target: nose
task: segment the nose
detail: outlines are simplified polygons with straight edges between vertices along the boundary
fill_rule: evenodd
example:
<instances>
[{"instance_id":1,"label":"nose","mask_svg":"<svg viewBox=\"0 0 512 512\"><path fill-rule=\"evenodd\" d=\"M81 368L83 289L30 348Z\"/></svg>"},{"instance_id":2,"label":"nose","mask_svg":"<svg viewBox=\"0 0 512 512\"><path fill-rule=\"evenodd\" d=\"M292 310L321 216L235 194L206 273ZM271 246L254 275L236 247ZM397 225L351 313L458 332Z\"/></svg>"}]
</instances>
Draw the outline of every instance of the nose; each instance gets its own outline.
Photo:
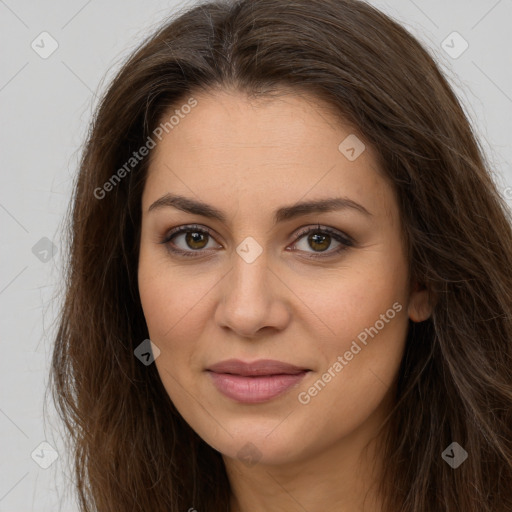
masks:
<instances>
[{"instance_id":1,"label":"nose","mask_svg":"<svg viewBox=\"0 0 512 512\"><path fill-rule=\"evenodd\" d=\"M215 319L220 328L232 330L238 337L253 338L268 336L271 331L282 331L290 321L291 313L289 298L293 294L278 275L269 265L269 258L264 250L254 261L248 262L236 252L233 253L233 266L231 271L225 276L219 289L219 300L215 314Z\"/></svg>"}]
</instances>

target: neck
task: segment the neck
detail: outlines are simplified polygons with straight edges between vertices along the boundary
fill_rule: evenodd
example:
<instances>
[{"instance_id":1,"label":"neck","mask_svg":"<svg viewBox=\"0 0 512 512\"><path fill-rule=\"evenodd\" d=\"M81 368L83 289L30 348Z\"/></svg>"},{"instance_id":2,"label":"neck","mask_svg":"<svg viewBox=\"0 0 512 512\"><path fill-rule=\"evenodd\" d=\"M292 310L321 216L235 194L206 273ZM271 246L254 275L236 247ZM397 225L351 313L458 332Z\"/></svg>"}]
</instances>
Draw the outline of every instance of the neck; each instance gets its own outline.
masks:
<instances>
[{"instance_id":1,"label":"neck","mask_svg":"<svg viewBox=\"0 0 512 512\"><path fill-rule=\"evenodd\" d=\"M382 453L378 443L381 438L376 436L375 422L371 421L348 436L314 454L304 454L285 464L276 465L259 463L249 468L240 460L224 457L231 490L230 512L265 512L269 510L285 510L289 512L325 512L325 510L335 510L339 512L382 512L382 500L378 493L378 485L383 473ZM380 431L379 437L385 433Z\"/></svg>"}]
</instances>

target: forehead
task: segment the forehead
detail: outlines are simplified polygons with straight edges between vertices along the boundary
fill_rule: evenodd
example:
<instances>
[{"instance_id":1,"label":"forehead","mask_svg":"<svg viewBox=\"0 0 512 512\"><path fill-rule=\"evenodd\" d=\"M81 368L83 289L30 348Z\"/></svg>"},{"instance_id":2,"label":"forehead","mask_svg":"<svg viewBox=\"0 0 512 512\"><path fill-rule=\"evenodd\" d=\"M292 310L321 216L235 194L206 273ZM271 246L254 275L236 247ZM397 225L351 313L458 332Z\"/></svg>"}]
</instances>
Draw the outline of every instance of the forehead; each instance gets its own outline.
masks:
<instances>
[{"instance_id":1,"label":"forehead","mask_svg":"<svg viewBox=\"0 0 512 512\"><path fill-rule=\"evenodd\" d=\"M333 106L309 94L284 91L278 96L249 97L241 91L232 90L207 93L203 92L193 95L198 105L189 113L182 116L177 125L171 129L172 137L165 137L156 150L157 154L163 152L170 146L180 145L180 151L193 152L196 148L213 150L219 157L226 156L224 149L238 150L246 154L257 151L262 156L277 156L288 150L298 154L299 149L337 147L341 137L355 132L336 115ZM311 151L311 157L316 157ZM266 149L263 153L259 149ZM164 119L169 118L167 114Z\"/></svg>"},{"instance_id":2,"label":"forehead","mask_svg":"<svg viewBox=\"0 0 512 512\"><path fill-rule=\"evenodd\" d=\"M334 113L333 107L312 96L289 93L271 98L249 99L244 93L235 91L215 91L217 92L192 94L198 104L188 114L180 116L180 120L162 139L152 151L143 202L154 200L160 195L172 191L189 196L214 196L224 204L236 198L237 202L263 206L273 199L280 205L315 197L339 195L349 196L356 201L380 205L389 212L393 198L390 186L379 171L373 148L369 145ZM355 146L357 158L347 159L346 146ZM164 119L168 119L177 106Z\"/></svg>"}]
</instances>

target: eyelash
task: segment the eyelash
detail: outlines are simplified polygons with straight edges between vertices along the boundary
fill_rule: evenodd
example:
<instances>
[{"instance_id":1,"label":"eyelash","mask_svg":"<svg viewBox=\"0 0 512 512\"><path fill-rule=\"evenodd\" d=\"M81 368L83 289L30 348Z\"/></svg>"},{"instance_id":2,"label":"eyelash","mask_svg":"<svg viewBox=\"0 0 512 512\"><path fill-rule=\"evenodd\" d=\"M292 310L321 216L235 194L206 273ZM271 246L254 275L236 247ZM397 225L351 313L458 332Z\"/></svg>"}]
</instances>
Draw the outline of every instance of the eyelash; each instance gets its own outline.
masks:
<instances>
[{"instance_id":1,"label":"eyelash","mask_svg":"<svg viewBox=\"0 0 512 512\"><path fill-rule=\"evenodd\" d=\"M295 244L302 238L310 233L321 234L325 234L329 235L341 244L338 249L328 252L324 251L319 253L313 253L306 258L314 259L327 258L338 254L344 251L348 248L354 246L354 241L348 236L330 228L318 225L315 227L308 227L299 231L296 236ZM200 253L206 251L199 249L197 250L185 251L172 246L171 240L179 234L190 232L197 232L215 238L209 229L201 227L197 225L185 225L174 229L167 233L165 237L159 243L166 245L168 250L175 254L187 257L200 257Z\"/></svg>"}]
</instances>

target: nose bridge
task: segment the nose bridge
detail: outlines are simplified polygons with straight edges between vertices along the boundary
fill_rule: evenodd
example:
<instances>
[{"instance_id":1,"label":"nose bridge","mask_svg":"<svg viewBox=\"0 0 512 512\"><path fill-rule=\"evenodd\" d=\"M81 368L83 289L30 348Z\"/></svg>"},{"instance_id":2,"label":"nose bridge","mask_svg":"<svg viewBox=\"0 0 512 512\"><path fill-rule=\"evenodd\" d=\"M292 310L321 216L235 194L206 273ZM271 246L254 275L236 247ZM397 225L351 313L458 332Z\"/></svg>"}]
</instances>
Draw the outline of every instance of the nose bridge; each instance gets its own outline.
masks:
<instances>
[{"instance_id":1,"label":"nose bridge","mask_svg":"<svg viewBox=\"0 0 512 512\"><path fill-rule=\"evenodd\" d=\"M234 301L234 306L238 306L240 310L245 309L251 302L253 311L261 310L261 308L268 300L268 294L271 288L269 281L270 268L269 270L268 252L252 237L247 237L236 247L236 251L233 255L233 268L228 286L229 290L229 298Z\"/></svg>"},{"instance_id":2,"label":"nose bridge","mask_svg":"<svg viewBox=\"0 0 512 512\"><path fill-rule=\"evenodd\" d=\"M216 316L220 325L230 328L242 336L251 336L264 327L282 328L286 317L285 309L279 296L275 281L276 277L271 269L268 252L252 237L247 237L236 248L232 255L232 270L224 284Z\"/></svg>"}]
</instances>

